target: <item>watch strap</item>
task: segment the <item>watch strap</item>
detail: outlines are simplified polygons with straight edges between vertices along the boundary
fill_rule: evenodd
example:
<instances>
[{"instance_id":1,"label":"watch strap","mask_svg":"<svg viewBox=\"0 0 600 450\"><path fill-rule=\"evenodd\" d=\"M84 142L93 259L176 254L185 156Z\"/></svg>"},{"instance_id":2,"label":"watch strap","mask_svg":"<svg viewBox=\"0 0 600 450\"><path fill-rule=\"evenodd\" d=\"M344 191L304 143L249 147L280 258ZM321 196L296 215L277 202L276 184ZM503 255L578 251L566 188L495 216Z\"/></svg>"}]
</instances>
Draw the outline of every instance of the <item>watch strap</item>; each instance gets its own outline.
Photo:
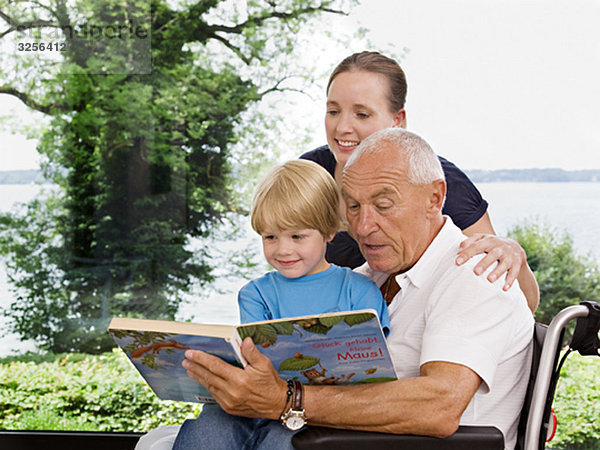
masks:
<instances>
[{"instance_id":1,"label":"watch strap","mask_svg":"<svg viewBox=\"0 0 600 450\"><path fill-rule=\"evenodd\" d=\"M292 409L296 411L301 411L304 409L303 406L304 388L302 384L298 381L294 381L293 398L292 405Z\"/></svg>"}]
</instances>

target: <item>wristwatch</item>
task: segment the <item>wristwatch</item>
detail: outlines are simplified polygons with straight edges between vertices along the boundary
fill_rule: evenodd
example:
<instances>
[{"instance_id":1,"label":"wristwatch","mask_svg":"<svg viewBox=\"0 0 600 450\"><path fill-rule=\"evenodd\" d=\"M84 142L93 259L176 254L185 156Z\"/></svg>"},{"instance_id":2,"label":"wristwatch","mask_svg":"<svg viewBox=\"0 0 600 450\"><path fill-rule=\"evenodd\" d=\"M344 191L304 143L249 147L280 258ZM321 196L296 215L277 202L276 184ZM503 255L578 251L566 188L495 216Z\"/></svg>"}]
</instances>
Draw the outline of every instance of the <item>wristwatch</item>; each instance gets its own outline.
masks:
<instances>
[{"instance_id":1,"label":"wristwatch","mask_svg":"<svg viewBox=\"0 0 600 450\"><path fill-rule=\"evenodd\" d=\"M307 419L303 405L303 385L298 381L294 381L294 387L291 408L281 416L281 421L283 426L292 431L296 431L302 428L307 423Z\"/></svg>"}]
</instances>

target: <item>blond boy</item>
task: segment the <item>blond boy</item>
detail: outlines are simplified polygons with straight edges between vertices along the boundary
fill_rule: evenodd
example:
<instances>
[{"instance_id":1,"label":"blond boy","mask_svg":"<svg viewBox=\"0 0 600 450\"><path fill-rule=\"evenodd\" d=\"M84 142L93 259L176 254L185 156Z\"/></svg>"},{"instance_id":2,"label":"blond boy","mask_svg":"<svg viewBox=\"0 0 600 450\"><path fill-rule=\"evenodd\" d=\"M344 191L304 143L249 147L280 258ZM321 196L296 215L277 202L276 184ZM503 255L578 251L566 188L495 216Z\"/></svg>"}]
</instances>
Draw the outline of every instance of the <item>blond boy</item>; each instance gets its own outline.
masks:
<instances>
[{"instance_id":1,"label":"blond boy","mask_svg":"<svg viewBox=\"0 0 600 450\"><path fill-rule=\"evenodd\" d=\"M340 226L339 195L337 184L327 171L314 162L305 160L292 160L272 169L258 187L254 197L251 216L252 227L262 237L263 249L266 260L275 270L246 284L240 291L238 297L241 321L248 322L330 312L371 308L377 311L384 329L389 326L387 308L379 290L374 283L364 276L350 270L328 263L325 258L326 245L333 237Z\"/></svg>"}]
</instances>

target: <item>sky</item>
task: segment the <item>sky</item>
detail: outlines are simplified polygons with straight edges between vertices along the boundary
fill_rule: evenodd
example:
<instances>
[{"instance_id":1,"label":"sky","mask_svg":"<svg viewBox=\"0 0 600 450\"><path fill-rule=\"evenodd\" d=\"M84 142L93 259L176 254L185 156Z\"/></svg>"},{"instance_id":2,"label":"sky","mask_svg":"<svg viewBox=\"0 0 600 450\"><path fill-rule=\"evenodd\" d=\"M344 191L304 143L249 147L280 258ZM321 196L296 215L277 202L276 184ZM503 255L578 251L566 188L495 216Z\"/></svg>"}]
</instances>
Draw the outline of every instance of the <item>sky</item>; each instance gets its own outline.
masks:
<instances>
[{"instance_id":1,"label":"sky","mask_svg":"<svg viewBox=\"0 0 600 450\"><path fill-rule=\"evenodd\" d=\"M408 128L424 137L438 154L444 156L466 169L531 168L600 169L600 2L596 0L501 0L366 0L354 13L360 24L372 30L372 40L383 46L387 40L395 52L405 55L401 62L408 80L407 114Z\"/></svg>"},{"instance_id":2,"label":"sky","mask_svg":"<svg viewBox=\"0 0 600 450\"><path fill-rule=\"evenodd\" d=\"M424 137L437 153L451 160L463 169L563 168L567 170L600 169L600 26L600 0L364 0L347 18L330 17L326 25L333 31L351 30L360 25L370 29L369 38L377 47L397 57L406 73L409 85L407 103L408 128ZM0 170L35 168L39 164L34 141L0 130ZM19 102L0 94L0 116L9 114L24 122L39 120L37 115L29 116ZM314 144L325 142L321 116L324 111L324 95L307 106L310 116L317 118ZM363 43L361 48L351 46L333 50L323 63L332 68L349 53L365 49Z\"/></svg>"}]
</instances>

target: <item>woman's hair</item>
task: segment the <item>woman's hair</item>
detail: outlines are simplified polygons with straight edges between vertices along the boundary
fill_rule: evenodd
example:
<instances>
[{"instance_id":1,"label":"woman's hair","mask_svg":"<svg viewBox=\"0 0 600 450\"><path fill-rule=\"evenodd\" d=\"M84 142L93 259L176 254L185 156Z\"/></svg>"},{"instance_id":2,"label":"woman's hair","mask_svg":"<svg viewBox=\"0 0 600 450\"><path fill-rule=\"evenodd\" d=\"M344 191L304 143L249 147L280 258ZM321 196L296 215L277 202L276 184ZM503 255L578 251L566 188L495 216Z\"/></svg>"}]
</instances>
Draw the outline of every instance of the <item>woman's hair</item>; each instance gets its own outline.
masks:
<instances>
[{"instance_id":1,"label":"woman's hair","mask_svg":"<svg viewBox=\"0 0 600 450\"><path fill-rule=\"evenodd\" d=\"M409 183L416 185L424 185L440 179L445 180L444 173L439 158L425 140L419 136L413 133L400 128L387 128L374 133L361 142L359 146L355 149L344 166L344 171L354 164L362 155L372 155L385 154L388 150L390 146L400 153L403 153L407 159L407 174Z\"/></svg>"},{"instance_id":2,"label":"woman's hair","mask_svg":"<svg viewBox=\"0 0 600 450\"><path fill-rule=\"evenodd\" d=\"M338 230L340 224L339 199L338 187L333 178L326 170L316 163L308 160L292 160L275 167L270 171L259 185L254 196L251 214L251 224L254 230L260 234L267 228L273 228L278 230L301 229L315 229L327 238Z\"/></svg>"},{"instance_id":3,"label":"woman's hair","mask_svg":"<svg viewBox=\"0 0 600 450\"><path fill-rule=\"evenodd\" d=\"M385 76L389 82L390 90L388 97L390 104L391 112L394 113L404 108L407 92L407 83L405 75L402 69L396 61L377 52L364 51L359 53L354 53L343 60L332 72L329 79L326 92L328 93L331 85L335 77L341 73L348 72L357 72L362 71L376 73Z\"/></svg>"}]
</instances>

